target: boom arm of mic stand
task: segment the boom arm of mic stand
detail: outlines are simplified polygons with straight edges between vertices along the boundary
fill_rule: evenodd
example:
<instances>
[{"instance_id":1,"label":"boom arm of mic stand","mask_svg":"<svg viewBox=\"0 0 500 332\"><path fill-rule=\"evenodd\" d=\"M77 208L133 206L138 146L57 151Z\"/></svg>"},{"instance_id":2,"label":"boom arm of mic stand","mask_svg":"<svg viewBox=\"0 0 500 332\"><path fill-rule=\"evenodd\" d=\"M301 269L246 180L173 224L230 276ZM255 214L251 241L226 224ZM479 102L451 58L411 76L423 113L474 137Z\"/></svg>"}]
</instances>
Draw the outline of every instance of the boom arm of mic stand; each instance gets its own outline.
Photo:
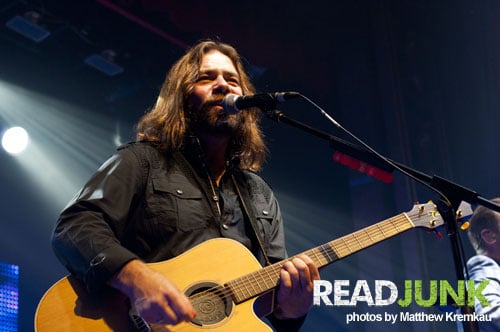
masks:
<instances>
[{"instance_id":1,"label":"boom arm of mic stand","mask_svg":"<svg viewBox=\"0 0 500 332\"><path fill-rule=\"evenodd\" d=\"M289 117L279 110L272 110L266 112L267 117L278 122L282 122L302 130L329 142L333 149L380 168L389 172L395 171L394 165L415 177L435 188L454 201L458 200L457 205L452 208L457 208L461 201L465 201L472 205L482 205L495 211L500 212L500 205L493 202L482 197L476 192L436 175L431 176L390 159L382 160L374 153L364 148L312 127Z\"/></svg>"}]
</instances>

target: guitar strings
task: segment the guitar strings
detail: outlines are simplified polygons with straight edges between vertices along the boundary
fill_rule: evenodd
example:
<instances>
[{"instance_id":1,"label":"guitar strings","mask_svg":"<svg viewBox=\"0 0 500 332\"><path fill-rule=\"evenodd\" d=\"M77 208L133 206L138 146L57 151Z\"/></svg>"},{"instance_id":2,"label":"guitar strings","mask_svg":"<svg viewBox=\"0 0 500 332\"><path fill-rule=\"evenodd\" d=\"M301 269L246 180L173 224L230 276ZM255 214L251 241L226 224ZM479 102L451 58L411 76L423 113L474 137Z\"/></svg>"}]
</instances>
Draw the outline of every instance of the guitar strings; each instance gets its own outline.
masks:
<instances>
[{"instance_id":1,"label":"guitar strings","mask_svg":"<svg viewBox=\"0 0 500 332\"><path fill-rule=\"evenodd\" d=\"M384 239L402 232L411 228L411 224L402 230L394 222L408 221L406 216L403 214L370 226L366 229L358 231L352 234L347 235L320 246L323 247L322 253L328 255L331 261L330 253L333 256L343 257L347 255L340 256L336 255L333 244L335 242L340 242L337 250L347 249L348 255L367 247L362 247L360 242L365 240L361 237L368 238L374 243L370 234L370 230L375 236L374 228L376 228L385 236L380 241ZM271 286L261 291L252 293L248 288L249 281L252 286L251 278L254 282L259 281L257 277L261 275L265 272L269 273L269 269L275 270L274 273L280 270L282 265L287 261L293 258L293 257L264 268L260 270L226 283L225 286L217 286L192 295L190 298L193 299L196 304L205 300L213 296L226 297L237 292L239 295L243 288L250 295L243 300L253 297L272 288ZM319 263L320 259L318 258L317 247L303 253L315 257ZM359 249L354 250L349 247L356 243ZM388 236L385 235L384 229L391 235ZM226 286L232 286L234 292ZM266 282L261 276L260 281Z\"/></svg>"},{"instance_id":2,"label":"guitar strings","mask_svg":"<svg viewBox=\"0 0 500 332\"><path fill-rule=\"evenodd\" d=\"M422 212L413 213L401 214L339 238L304 252L304 254L309 255L317 265L322 266L321 257L329 264L337 259L342 258L356 252L410 229L414 227L413 223L409 219L422 215ZM242 295L242 299L239 303L249 299L267 291L278 285L267 286L266 279L262 274L266 273L268 278L279 276L279 272L284 263L292 259L294 256L246 275L227 282L223 285L215 286L189 296L195 306L216 296L222 298L232 297L234 301L236 296L245 291L249 296ZM260 285L265 284L265 288L256 291L252 284ZM379 234L383 234L379 240L373 240ZM248 284L252 285L253 291L248 288ZM363 245L363 242L369 242L369 245ZM351 249L355 244L358 248ZM328 260L323 256L328 256ZM343 250L344 254L340 254Z\"/></svg>"}]
</instances>

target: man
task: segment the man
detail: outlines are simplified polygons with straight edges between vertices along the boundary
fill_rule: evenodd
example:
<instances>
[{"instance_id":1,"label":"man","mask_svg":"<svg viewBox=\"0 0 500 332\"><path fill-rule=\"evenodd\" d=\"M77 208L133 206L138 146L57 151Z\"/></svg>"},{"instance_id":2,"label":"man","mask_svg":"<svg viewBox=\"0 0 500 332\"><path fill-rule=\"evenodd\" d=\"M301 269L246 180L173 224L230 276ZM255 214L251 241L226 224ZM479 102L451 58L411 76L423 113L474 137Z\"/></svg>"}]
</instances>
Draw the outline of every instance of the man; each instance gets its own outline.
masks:
<instances>
[{"instance_id":1,"label":"man","mask_svg":"<svg viewBox=\"0 0 500 332\"><path fill-rule=\"evenodd\" d=\"M479 330L482 332L489 332L493 331L500 332L500 227L500 213L479 205L475 211L470 221L470 226L468 235L477 255L470 258L467 264L470 279L478 283L484 280L489 280L489 283L482 293L489 302L489 306L483 307L480 303L476 303L475 310L477 314L488 316L491 321L486 322L479 321ZM492 200L496 203L500 203L500 198L496 198Z\"/></svg>"},{"instance_id":2,"label":"man","mask_svg":"<svg viewBox=\"0 0 500 332\"><path fill-rule=\"evenodd\" d=\"M255 172L259 170L264 160L266 150L258 124L258 110L246 110L236 114L227 114L221 105L223 97L229 93L238 95L253 94L254 90L243 68L239 55L231 46L215 41L205 41L196 45L170 69L155 105L137 124L137 141L122 148L102 166L60 216L53 237L53 247L57 256L70 272L83 281L90 292L95 292L107 284L123 292L142 318L150 323L173 324L190 321L197 315L188 298L165 276L151 270L145 263L170 259L209 239L220 237L232 238L244 244L262 263L282 260L286 257L282 220L278 204L270 188ZM319 279L318 269L309 257L302 255L284 264L280 273L280 282L276 297L277 307L269 318L277 330L287 331L298 330L312 304L313 280Z\"/></svg>"}]
</instances>

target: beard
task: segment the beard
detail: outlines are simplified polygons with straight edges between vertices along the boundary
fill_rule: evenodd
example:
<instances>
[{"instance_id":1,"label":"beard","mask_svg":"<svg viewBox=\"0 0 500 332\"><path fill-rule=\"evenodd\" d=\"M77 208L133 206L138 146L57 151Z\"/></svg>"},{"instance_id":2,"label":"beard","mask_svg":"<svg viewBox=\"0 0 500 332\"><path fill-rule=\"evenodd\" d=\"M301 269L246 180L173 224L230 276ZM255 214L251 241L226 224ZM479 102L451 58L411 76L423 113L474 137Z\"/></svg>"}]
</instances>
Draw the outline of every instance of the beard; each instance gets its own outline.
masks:
<instances>
[{"instance_id":1,"label":"beard","mask_svg":"<svg viewBox=\"0 0 500 332\"><path fill-rule=\"evenodd\" d=\"M220 137L234 137L237 132L242 128L242 117L241 113L235 114L229 114L222 109L221 108L220 104L224 96L213 96L203 102L199 109L194 109L193 105L188 105L188 120L189 128L195 133L202 133Z\"/></svg>"}]
</instances>

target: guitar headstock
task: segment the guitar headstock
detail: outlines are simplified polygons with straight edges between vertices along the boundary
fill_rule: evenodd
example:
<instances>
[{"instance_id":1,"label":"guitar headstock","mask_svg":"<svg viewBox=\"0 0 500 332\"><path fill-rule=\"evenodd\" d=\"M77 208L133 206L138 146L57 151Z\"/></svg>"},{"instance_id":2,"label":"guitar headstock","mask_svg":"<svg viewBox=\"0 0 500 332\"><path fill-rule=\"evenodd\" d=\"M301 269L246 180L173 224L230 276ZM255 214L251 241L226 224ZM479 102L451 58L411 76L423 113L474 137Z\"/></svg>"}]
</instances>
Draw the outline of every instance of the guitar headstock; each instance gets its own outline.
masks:
<instances>
[{"instance_id":1,"label":"guitar headstock","mask_svg":"<svg viewBox=\"0 0 500 332\"><path fill-rule=\"evenodd\" d=\"M407 212L406 215L408 217L415 227L419 227L426 228L432 230L444 225L444 221L439 212L436 205L431 201L423 204L415 204L411 211ZM473 212L469 204L462 202L457 210L456 215L457 221L462 222L468 219Z\"/></svg>"},{"instance_id":2,"label":"guitar headstock","mask_svg":"<svg viewBox=\"0 0 500 332\"><path fill-rule=\"evenodd\" d=\"M436 205L431 201L423 204L415 204L411 211L407 212L406 215L408 217L415 227L421 227L433 230L434 229L443 225L444 225L444 221L439 213Z\"/></svg>"}]
</instances>

